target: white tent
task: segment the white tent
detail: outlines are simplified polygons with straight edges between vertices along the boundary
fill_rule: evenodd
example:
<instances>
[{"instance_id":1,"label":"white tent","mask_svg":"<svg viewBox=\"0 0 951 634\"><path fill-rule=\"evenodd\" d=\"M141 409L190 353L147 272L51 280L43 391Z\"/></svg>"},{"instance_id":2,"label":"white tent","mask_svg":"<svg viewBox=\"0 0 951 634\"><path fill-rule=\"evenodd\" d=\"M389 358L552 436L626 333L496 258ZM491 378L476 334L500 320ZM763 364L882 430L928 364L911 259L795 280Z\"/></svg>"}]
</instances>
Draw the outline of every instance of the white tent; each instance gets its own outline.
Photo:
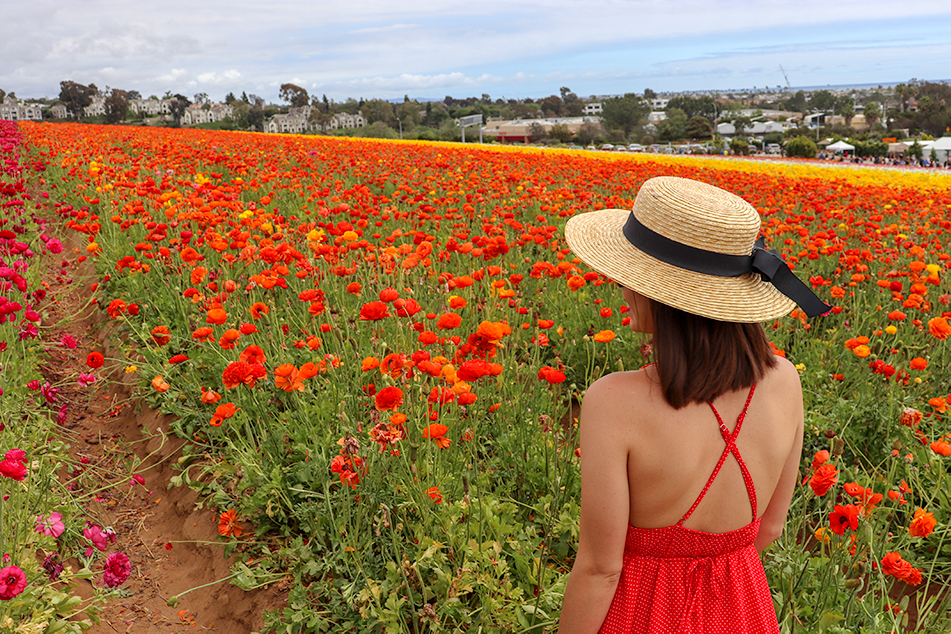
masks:
<instances>
[{"instance_id":1,"label":"white tent","mask_svg":"<svg viewBox=\"0 0 951 634\"><path fill-rule=\"evenodd\" d=\"M837 153L847 151L854 151L855 147L841 140L837 142L829 145L826 149L833 151Z\"/></svg>"},{"instance_id":2,"label":"white tent","mask_svg":"<svg viewBox=\"0 0 951 634\"><path fill-rule=\"evenodd\" d=\"M928 158L930 158L931 149L934 151L939 161L944 162L948 160L949 154L951 154L951 137L942 137L934 141L934 142L929 149L928 153L924 155Z\"/></svg>"}]
</instances>

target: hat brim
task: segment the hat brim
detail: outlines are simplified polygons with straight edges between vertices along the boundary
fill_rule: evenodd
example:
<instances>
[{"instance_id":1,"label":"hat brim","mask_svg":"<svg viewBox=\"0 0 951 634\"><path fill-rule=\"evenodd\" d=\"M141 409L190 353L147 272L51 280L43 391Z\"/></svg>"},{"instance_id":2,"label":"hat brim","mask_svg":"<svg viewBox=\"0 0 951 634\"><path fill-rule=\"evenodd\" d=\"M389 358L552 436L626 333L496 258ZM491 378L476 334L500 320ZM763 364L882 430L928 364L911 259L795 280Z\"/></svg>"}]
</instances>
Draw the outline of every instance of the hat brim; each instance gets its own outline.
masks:
<instances>
[{"instance_id":1,"label":"hat brim","mask_svg":"<svg viewBox=\"0 0 951 634\"><path fill-rule=\"evenodd\" d=\"M683 311L721 321L744 323L755 323L777 318L789 314L796 304L755 272L736 277L723 277L698 273L680 268L650 256L633 246L622 233L623 226L632 212L620 209L605 209L584 213L570 218L565 227L565 238L572 251L592 269L645 296Z\"/></svg>"}]
</instances>

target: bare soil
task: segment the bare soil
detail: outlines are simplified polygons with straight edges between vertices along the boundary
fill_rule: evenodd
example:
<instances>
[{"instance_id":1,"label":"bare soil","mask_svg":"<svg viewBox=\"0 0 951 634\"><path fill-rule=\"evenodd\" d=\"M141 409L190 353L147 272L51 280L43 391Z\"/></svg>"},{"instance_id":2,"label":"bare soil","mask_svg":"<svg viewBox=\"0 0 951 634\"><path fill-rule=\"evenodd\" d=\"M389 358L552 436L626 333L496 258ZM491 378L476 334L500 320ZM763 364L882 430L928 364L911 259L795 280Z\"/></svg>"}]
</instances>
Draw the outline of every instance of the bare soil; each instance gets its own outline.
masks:
<instances>
[{"instance_id":1,"label":"bare soil","mask_svg":"<svg viewBox=\"0 0 951 634\"><path fill-rule=\"evenodd\" d=\"M193 588L228 578L233 560L225 559L217 527L218 511L207 507L197 510L198 494L186 486L168 488L170 478L180 473L174 467L184 441L169 434L171 419L154 411L133 396L132 384L138 379L136 373L127 373L122 354L112 347L109 334L115 328L95 305L88 303L91 263L68 267L59 277L60 259L55 260L46 279L50 285L43 323L54 325L46 340L57 341L64 335L72 335L80 345L76 349L52 348L50 364L42 370L50 382L72 377L59 392L59 404L68 403L68 412L62 427L62 439L70 445L74 459L87 458L89 473L110 472L102 478L117 485L98 494L89 511L104 526L112 526L118 538L108 551L126 553L132 564L132 573L119 594L100 611L101 623L90 630L92 634L127 632L147 634L202 631L234 634L261 631L264 611L283 608L286 596L275 586L247 592L225 581L186 593L173 608L167 605L168 599ZM93 371L98 378L95 386L80 388L75 379L78 372L87 372L86 355L97 349L107 358L104 367ZM80 582L79 594L87 598L102 575L96 575L92 582ZM128 470L138 461L145 485L134 483Z\"/></svg>"}]
</instances>

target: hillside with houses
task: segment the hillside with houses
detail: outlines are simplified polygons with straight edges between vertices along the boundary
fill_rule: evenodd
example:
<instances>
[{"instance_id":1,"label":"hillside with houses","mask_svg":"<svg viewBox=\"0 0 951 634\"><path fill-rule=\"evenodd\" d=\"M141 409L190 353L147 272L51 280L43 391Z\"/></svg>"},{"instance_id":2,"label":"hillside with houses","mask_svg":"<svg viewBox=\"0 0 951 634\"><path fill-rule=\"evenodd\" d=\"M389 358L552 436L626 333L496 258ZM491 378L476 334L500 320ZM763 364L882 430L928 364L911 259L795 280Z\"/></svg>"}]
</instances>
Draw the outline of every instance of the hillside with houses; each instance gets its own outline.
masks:
<instances>
[{"instance_id":1,"label":"hillside with houses","mask_svg":"<svg viewBox=\"0 0 951 634\"><path fill-rule=\"evenodd\" d=\"M805 156L865 158L939 164L949 162L943 138L951 126L951 87L946 83L913 80L889 87L804 90L782 89L657 94L649 89L640 94L579 97L567 87L543 99L492 99L488 94L463 99L419 100L406 97L401 101L350 99L340 103L310 95L294 83L281 85L282 104L272 104L255 95L228 95L219 103L200 93L191 98L169 92L163 97L144 97L135 92L86 86L70 81L61 82L61 95L52 99L21 99L0 89L0 120L78 120L94 123L198 127L282 134L323 134L428 140L460 141L478 138L481 142L534 144L631 151L663 151L747 154L761 152ZM851 150L826 152L839 141L851 146Z\"/></svg>"}]
</instances>

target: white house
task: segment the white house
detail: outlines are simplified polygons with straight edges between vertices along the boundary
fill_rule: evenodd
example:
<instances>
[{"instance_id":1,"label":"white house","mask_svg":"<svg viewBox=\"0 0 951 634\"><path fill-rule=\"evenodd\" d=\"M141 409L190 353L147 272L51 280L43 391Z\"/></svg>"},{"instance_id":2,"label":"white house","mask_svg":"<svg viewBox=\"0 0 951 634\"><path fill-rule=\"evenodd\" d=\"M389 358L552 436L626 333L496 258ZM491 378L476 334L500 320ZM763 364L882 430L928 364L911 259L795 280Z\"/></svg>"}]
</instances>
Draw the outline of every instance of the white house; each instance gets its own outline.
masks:
<instances>
[{"instance_id":1,"label":"white house","mask_svg":"<svg viewBox=\"0 0 951 634\"><path fill-rule=\"evenodd\" d=\"M138 99L130 100L129 105L130 108L134 113L147 116L156 116L163 113L163 102L157 99L148 98L150 99Z\"/></svg>"},{"instance_id":2,"label":"white house","mask_svg":"<svg viewBox=\"0 0 951 634\"><path fill-rule=\"evenodd\" d=\"M603 108L601 103L589 103L584 105L583 114L587 116L594 116L599 115L603 112Z\"/></svg>"},{"instance_id":3,"label":"white house","mask_svg":"<svg viewBox=\"0 0 951 634\"><path fill-rule=\"evenodd\" d=\"M182 119L182 125L192 125L220 121L233 115L233 109L230 105L214 104L193 104L187 107Z\"/></svg>"},{"instance_id":4,"label":"white house","mask_svg":"<svg viewBox=\"0 0 951 634\"><path fill-rule=\"evenodd\" d=\"M930 159L931 150L932 152L933 150L939 161L943 163L948 160L949 156L951 153L951 137L942 137L934 141L929 151L925 156Z\"/></svg>"},{"instance_id":5,"label":"white house","mask_svg":"<svg viewBox=\"0 0 951 634\"><path fill-rule=\"evenodd\" d=\"M42 120L42 109L40 105L21 102L14 96L7 96L0 105L0 120L20 121L25 120Z\"/></svg>"}]
</instances>

